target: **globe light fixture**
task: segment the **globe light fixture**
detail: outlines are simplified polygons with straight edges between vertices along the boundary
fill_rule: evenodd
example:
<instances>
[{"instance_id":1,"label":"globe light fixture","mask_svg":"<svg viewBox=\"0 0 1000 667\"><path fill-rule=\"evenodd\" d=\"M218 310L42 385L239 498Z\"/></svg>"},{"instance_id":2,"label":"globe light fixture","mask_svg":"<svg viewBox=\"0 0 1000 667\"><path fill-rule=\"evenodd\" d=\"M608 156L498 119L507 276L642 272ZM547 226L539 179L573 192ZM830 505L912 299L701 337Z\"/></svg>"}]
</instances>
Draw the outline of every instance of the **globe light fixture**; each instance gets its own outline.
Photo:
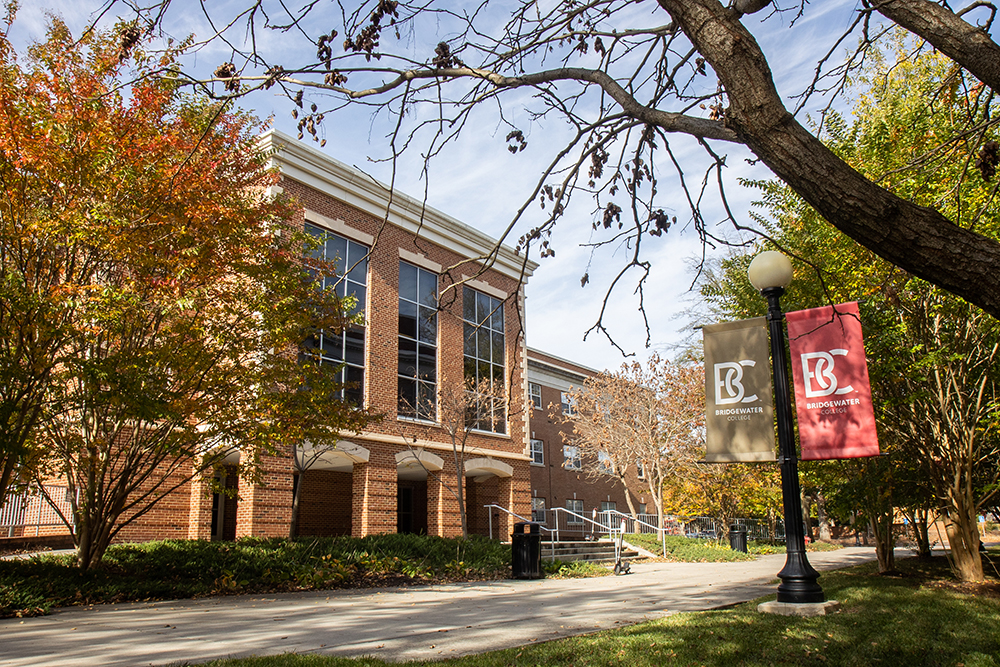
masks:
<instances>
[{"instance_id":1,"label":"globe light fixture","mask_svg":"<svg viewBox=\"0 0 1000 667\"><path fill-rule=\"evenodd\" d=\"M780 297L791 281L793 272L790 260L780 252L766 251L759 254L752 260L748 269L748 276L752 285L761 292L768 302L768 322L773 374L775 410L779 449L779 461L781 472L786 543L786 563L777 576L781 581L777 589L777 603L807 604L822 603L826 600L824 593L818 582L819 574L809 563L805 551L803 519L794 435L791 414L791 403L785 347L784 317L780 304Z\"/></svg>"},{"instance_id":2,"label":"globe light fixture","mask_svg":"<svg viewBox=\"0 0 1000 667\"><path fill-rule=\"evenodd\" d=\"M760 291L773 287L786 288L791 282L793 271L790 260L782 253L775 251L763 251L752 260L748 269L748 276L752 285Z\"/></svg>"}]
</instances>

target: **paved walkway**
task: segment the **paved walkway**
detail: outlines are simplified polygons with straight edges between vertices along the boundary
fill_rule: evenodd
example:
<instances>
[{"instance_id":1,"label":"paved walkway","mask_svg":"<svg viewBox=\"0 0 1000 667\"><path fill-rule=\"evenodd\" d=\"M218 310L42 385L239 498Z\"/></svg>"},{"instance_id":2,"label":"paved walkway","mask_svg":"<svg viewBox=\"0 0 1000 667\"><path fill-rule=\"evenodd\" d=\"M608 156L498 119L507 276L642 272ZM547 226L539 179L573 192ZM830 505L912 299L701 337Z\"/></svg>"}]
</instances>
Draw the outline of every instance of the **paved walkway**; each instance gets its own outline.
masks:
<instances>
[{"instance_id":1,"label":"paved walkway","mask_svg":"<svg viewBox=\"0 0 1000 667\"><path fill-rule=\"evenodd\" d=\"M44 617L0 620L0 663L3 667L149 665L204 661L229 656L307 652L352 656L373 655L387 660L438 659L521 645L626 625L679 612L704 610L741 602L773 593L785 555L775 555L737 563L634 563L632 575L589 579L510 581L355 591L327 591L277 595L241 596L136 604L99 605L91 608L68 608ZM819 571L845 567L874 559L874 548L853 547L831 552L810 553L810 561Z\"/></svg>"}]
</instances>

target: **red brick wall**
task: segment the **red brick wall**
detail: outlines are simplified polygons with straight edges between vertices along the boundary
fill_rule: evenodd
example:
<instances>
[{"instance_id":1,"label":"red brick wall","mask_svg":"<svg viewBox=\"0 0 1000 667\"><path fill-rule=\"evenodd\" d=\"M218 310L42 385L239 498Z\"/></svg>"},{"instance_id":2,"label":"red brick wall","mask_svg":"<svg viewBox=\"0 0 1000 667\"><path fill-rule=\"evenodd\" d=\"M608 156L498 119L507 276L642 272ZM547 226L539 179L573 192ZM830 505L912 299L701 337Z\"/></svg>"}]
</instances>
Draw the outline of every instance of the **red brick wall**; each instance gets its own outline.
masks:
<instances>
[{"instance_id":1,"label":"red brick wall","mask_svg":"<svg viewBox=\"0 0 1000 667\"><path fill-rule=\"evenodd\" d=\"M293 479L291 454L281 457L262 455L260 459L260 465L263 472L263 483L255 484L245 478L239 479L239 498L236 521L236 537L252 536L257 537L287 537L290 529Z\"/></svg>"},{"instance_id":2,"label":"red brick wall","mask_svg":"<svg viewBox=\"0 0 1000 667\"><path fill-rule=\"evenodd\" d=\"M330 536L351 535L352 473L318 470L309 470L305 476L305 483L301 492L298 529L298 535L311 536Z\"/></svg>"},{"instance_id":3,"label":"red brick wall","mask_svg":"<svg viewBox=\"0 0 1000 667\"><path fill-rule=\"evenodd\" d=\"M192 484L188 481L171 493L165 491L192 474L192 466L189 462L180 466L171 474L154 494L161 496L151 510L134 520L122 529L114 539L114 543L131 542L138 542L167 539L188 539L191 514L191 496ZM140 487L140 493L148 491L166 472L164 463ZM122 517L123 521L131 515L127 514Z\"/></svg>"}]
</instances>

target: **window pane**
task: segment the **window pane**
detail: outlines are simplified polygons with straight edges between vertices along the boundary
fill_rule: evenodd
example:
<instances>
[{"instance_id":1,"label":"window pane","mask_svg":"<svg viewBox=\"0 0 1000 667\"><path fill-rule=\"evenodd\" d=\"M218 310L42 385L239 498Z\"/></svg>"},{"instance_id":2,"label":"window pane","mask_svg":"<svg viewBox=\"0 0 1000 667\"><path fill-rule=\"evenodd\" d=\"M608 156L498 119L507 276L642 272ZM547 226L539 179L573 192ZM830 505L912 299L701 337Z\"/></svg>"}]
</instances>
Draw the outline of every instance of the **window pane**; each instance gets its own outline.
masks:
<instances>
[{"instance_id":1,"label":"window pane","mask_svg":"<svg viewBox=\"0 0 1000 667\"><path fill-rule=\"evenodd\" d=\"M404 375L410 377L416 377L417 373L417 342L403 338L399 338L399 350L398 371L400 375Z\"/></svg>"},{"instance_id":2,"label":"window pane","mask_svg":"<svg viewBox=\"0 0 1000 667\"><path fill-rule=\"evenodd\" d=\"M503 313L503 303L494 299L491 300L495 309L491 315L490 325L493 330L501 332L504 332Z\"/></svg>"},{"instance_id":3,"label":"window pane","mask_svg":"<svg viewBox=\"0 0 1000 667\"><path fill-rule=\"evenodd\" d=\"M349 254L347 262L342 271L348 271L347 277L352 281L366 284L367 266L367 248L356 243L350 242Z\"/></svg>"},{"instance_id":4,"label":"window pane","mask_svg":"<svg viewBox=\"0 0 1000 667\"><path fill-rule=\"evenodd\" d=\"M480 329L477 333L477 351L476 356L481 360L489 361L491 357L490 348L490 333L484 329Z\"/></svg>"},{"instance_id":5,"label":"window pane","mask_svg":"<svg viewBox=\"0 0 1000 667\"><path fill-rule=\"evenodd\" d=\"M435 419L436 415L436 411L435 407L436 401L436 396L435 385L423 382L419 382L417 387L418 393L418 403L420 416L429 419Z\"/></svg>"},{"instance_id":6,"label":"window pane","mask_svg":"<svg viewBox=\"0 0 1000 667\"><path fill-rule=\"evenodd\" d=\"M468 287L463 287L463 319L468 322L476 322L475 312L476 296L476 292Z\"/></svg>"},{"instance_id":7,"label":"window pane","mask_svg":"<svg viewBox=\"0 0 1000 667\"><path fill-rule=\"evenodd\" d=\"M417 394L416 389L417 384L415 380L400 377L398 380L398 411L400 415L407 416L416 416L416 398Z\"/></svg>"},{"instance_id":8,"label":"window pane","mask_svg":"<svg viewBox=\"0 0 1000 667\"><path fill-rule=\"evenodd\" d=\"M401 261L400 265L399 286L399 298L411 301L417 301L417 268Z\"/></svg>"},{"instance_id":9,"label":"window pane","mask_svg":"<svg viewBox=\"0 0 1000 667\"><path fill-rule=\"evenodd\" d=\"M476 365L474 360L468 357L464 358L464 377L467 382L475 382L476 376Z\"/></svg>"},{"instance_id":10,"label":"window pane","mask_svg":"<svg viewBox=\"0 0 1000 667\"><path fill-rule=\"evenodd\" d=\"M345 349L345 360L349 363L361 366L364 364L364 331L356 328L349 328L345 333L346 342Z\"/></svg>"},{"instance_id":11,"label":"window pane","mask_svg":"<svg viewBox=\"0 0 1000 667\"><path fill-rule=\"evenodd\" d=\"M324 356L341 361L344 359L343 346L344 345L342 337L336 334L326 333L321 335L322 343L322 352Z\"/></svg>"},{"instance_id":12,"label":"window pane","mask_svg":"<svg viewBox=\"0 0 1000 667\"><path fill-rule=\"evenodd\" d=\"M326 239L325 248L325 259L332 262L336 260L337 271L342 274L346 269L345 264L347 260L347 239L332 234L328 234Z\"/></svg>"},{"instance_id":13,"label":"window pane","mask_svg":"<svg viewBox=\"0 0 1000 667\"><path fill-rule=\"evenodd\" d=\"M464 324L464 354L467 356L474 357L476 353L476 328L470 324Z\"/></svg>"},{"instance_id":14,"label":"window pane","mask_svg":"<svg viewBox=\"0 0 1000 667\"><path fill-rule=\"evenodd\" d=\"M345 367L346 382L349 386L345 388L345 399L357 405L361 405L363 400L363 392L364 370L361 368L350 366Z\"/></svg>"},{"instance_id":15,"label":"window pane","mask_svg":"<svg viewBox=\"0 0 1000 667\"><path fill-rule=\"evenodd\" d=\"M400 300L399 305L399 334L413 339L417 338L417 305L413 303Z\"/></svg>"},{"instance_id":16,"label":"window pane","mask_svg":"<svg viewBox=\"0 0 1000 667\"><path fill-rule=\"evenodd\" d=\"M435 274L421 270L419 284L419 302L423 305L434 308L437 304L436 291L437 293L437 278Z\"/></svg>"},{"instance_id":17,"label":"window pane","mask_svg":"<svg viewBox=\"0 0 1000 667\"><path fill-rule=\"evenodd\" d=\"M351 283L347 290L349 294L355 296L357 300L357 305L350 311L352 315L359 312L364 313L366 305L366 287Z\"/></svg>"},{"instance_id":18,"label":"window pane","mask_svg":"<svg viewBox=\"0 0 1000 667\"><path fill-rule=\"evenodd\" d=\"M477 316L476 323L485 323L488 319L491 309L491 300L489 296L485 294L476 292L477 308Z\"/></svg>"},{"instance_id":19,"label":"window pane","mask_svg":"<svg viewBox=\"0 0 1000 667\"><path fill-rule=\"evenodd\" d=\"M493 363L503 365L504 363L504 337L502 333L493 332L491 335L492 341L492 359Z\"/></svg>"},{"instance_id":20,"label":"window pane","mask_svg":"<svg viewBox=\"0 0 1000 667\"><path fill-rule=\"evenodd\" d=\"M421 344L419 347L419 356L418 358L420 378L426 381L432 382L436 381L436 348L431 346Z\"/></svg>"},{"instance_id":21,"label":"window pane","mask_svg":"<svg viewBox=\"0 0 1000 667\"><path fill-rule=\"evenodd\" d=\"M437 331L436 310L424 307L420 307L419 312L419 341L436 344L437 340Z\"/></svg>"}]
</instances>

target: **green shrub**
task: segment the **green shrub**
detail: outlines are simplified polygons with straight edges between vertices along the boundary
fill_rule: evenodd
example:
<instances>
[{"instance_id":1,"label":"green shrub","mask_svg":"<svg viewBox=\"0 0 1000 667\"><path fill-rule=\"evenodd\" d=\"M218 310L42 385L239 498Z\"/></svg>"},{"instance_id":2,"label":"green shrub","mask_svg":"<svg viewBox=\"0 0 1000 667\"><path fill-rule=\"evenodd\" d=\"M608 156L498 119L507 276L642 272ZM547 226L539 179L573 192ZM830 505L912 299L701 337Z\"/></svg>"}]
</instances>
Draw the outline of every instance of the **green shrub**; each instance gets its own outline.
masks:
<instances>
[{"instance_id":1,"label":"green shrub","mask_svg":"<svg viewBox=\"0 0 1000 667\"><path fill-rule=\"evenodd\" d=\"M21 561L0 561L0 616L37 615L54 606L194 597L216 594L272 592L372 585L385 581L441 579L445 580L505 577L509 574L510 546L479 536L465 540L413 535L393 534L354 538L349 537L277 539L245 538L232 542L183 541L173 540L112 546L99 566L85 573L74 567L72 556L43 556Z\"/></svg>"}]
</instances>

